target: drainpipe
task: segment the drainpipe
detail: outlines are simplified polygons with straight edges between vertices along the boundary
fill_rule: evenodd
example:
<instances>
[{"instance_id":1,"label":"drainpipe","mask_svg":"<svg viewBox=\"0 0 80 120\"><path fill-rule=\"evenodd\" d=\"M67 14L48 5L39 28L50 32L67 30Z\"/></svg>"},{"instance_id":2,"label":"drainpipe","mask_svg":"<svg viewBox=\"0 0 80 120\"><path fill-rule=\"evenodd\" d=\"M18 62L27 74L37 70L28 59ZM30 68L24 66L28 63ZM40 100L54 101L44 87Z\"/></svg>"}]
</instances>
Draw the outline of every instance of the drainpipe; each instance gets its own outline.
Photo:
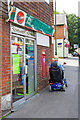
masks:
<instances>
[{"instance_id":1,"label":"drainpipe","mask_svg":"<svg viewBox=\"0 0 80 120\"><path fill-rule=\"evenodd\" d=\"M56 0L55 1L55 54L57 57L57 37L56 24Z\"/></svg>"}]
</instances>

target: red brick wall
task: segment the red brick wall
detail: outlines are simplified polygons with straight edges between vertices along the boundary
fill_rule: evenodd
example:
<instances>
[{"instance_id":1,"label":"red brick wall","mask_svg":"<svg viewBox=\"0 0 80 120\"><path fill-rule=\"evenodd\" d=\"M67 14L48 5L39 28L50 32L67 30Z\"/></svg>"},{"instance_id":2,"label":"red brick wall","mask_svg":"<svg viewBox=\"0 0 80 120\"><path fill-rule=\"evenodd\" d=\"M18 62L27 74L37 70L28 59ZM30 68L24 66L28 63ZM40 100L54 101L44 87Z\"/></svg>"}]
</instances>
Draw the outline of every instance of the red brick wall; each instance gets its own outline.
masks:
<instances>
[{"instance_id":1,"label":"red brick wall","mask_svg":"<svg viewBox=\"0 0 80 120\"><path fill-rule=\"evenodd\" d=\"M3 77L2 84L3 88L2 93L4 95L10 93L10 83L11 85L10 80L10 25L8 21L8 23L4 22L6 21L4 20L8 18L7 5L8 4L4 3L2 4L3 18L3 22L2 26L3 30L2 41L2 54L3 52L2 57L2 79ZM43 2L20 2L16 1L18 2L14 3L15 6L29 14L43 22L51 26L52 26L54 22L53 21L53 4L51 1L49 5ZM40 50L45 49L46 49L47 53L46 51L47 58L49 58L49 62L51 62L51 51L52 51L51 49L52 47L50 42L50 46L49 48L45 47L38 46L38 52L40 52ZM49 76L49 72L47 75L47 81L42 79L40 83L41 84L41 88L42 88L47 84ZM41 78L38 72L39 77L38 75L38 82ZM41 67L41 62L39 67L39 63L38 64L38 71L40 67L41 70L40 65ZM40 62L42 59L39 61L38 59L38 62ZM48 71L48 66L47 68L47 73ZM44 85L42 84L47 83Z\"/></svg>"},{"instance_id":2,"label":"red brick wall","mask_svg":"<svg viewBox=\"0 0 80 120\"><path fill-rule=\"evenodd\" d=\"M27 13L34 17L47 24L51 26L51 24L52 26L54 22L53 19L54 21L53 16L53 2L51 2L48 4L44 2L21 2L18 0L16 1L18 2L14 2L14 6L15 6ZM2 5L2 11L3 17L4 19L8 19L8 10L7 3L6 2L2 2L1 7Z\"/></svg>"},{"instance_id":3,"label":"red brick wall","mask_svg":"<svg viewBox=\"0 0 80 120\"><path fill-rule=\"evenodd\" d=\"M58 25L57 28L57 39L61 39L64 38L64 25Z\"/></svg>"},{"instance_id":4,"label":"red brick wall","mask_svg":"<svg viewBox=\"0 0 80 120\"><path fill-rule=\"evenodd\" d=\"M39 46L38 44L37 49L37 88L38 92L43 89L43 88L49 84L48 80L49 82L49 68L52 61L53 53L52 54L53 48L52 50L53 45L51 45L51 40L50 39L50 44L49 42L50 46L49 47ZM48 58L49 64L47 65L46 63L46 69L47 67L46 73L47 71L47 76L44 78L42 78L42 50L46 50L46 61Z\"/></svg>"},{"instance_id":5,"label":"red brick wall","mask_svg":"<svg viewBox=\"0 0 80 120\"><path fill-rule=\"evenodd\" d=\"M57 25L57 39L63 39L63 44L64 42L64 38L68 40L68 30L65 24L63 25ZM63 57L64 55L64 43L63 45ZM64 27L65 29L65 37L64 34ZM54 36L55 36L55 35L54 34ZM55 39L55 38L54 37L54 39Z\"/></svg>"},{"instance_id":6,"label":"red brick wall","mask_svg":"<svg viewBox=\"0 0 80 120\"><path fill-rule=\"evenodd\" d=\"M32 16L36 18L37 19L38 19L43 22L51 26L51 24L52 26L54 22L53 21L53 3L51 2L50 1L49 5L43 2L15 2L14 5L27 13Z\"/></svg>"},{"instance_id":7,"label":"red brick wall","mask_svg":"<svg viewBox=\"0 0 80 120\"><path fill-rule=\"evenodd\" d=\"M1 103L2 91L2 17L0 15L0 119L2 115L1 108Z\"/></svg>"},{"instance_id":8,"label":"red brick wall","mask_svg":"<svg viewBox=\"0 0 80 120\"><path fill-rule=\"evenodd\" d=\"M5 22L6 21L2 20L2 95L3 95L7 94L11 92L10 89L11 87L10 86L11 82L10 77L10 24Z\"/></svg>"},{"instance_id":9,"label":"red brick wall","mask_svg":"<svg viewBox=\"0 0 80 120\"><path fill-rule=\"evenodd\" d=\"M1 19L2 23L0 23L0 29L2 24L2 36L0 31L0 117L1 115L1 96L4 95L5 95L11 92L11 84L10 73L11 75L10 70L10 23L5 22L6 19L8 19L8 10L7 3L3 2L5 3L1 3L2 9L1 8L2 12L2 17L3 19L0 18L0 21ZM22 10L36 18L45 23L51 26L52 26L54 22L53 21L53 5L52 1L49 5L44 4L46 3L39 2L38 4L38 2L34 3L36 2L30 3L32 2L27 3L21 2L23 3L18 2L16 3L14 3L14 5ZM37 75L38 81L38 88L39 86L38 91L39 91L43 88L48 84L49 76L49 66L51 62L53 53L52 55L51 51L54 51L52 50L51 39L50 41L50 47L48 48L49 47L44 47L38 46L38 62L37 60L38 64L38 68L37 66L38 72L38 77ZM43 79L42 77L41 79L42 73L42 60L41 56L42 56L41 50L44 49L46 50L46 58L50 59L49 60L49 65L47 67L47 77ZM1 28L0 30L1 32Z\"/></svg>"},{"instance_id":10,"label":"red brick wall","mask_svg":"<svg viewBox=\"0 0 80 120\"><path fill-rule=\"evenodd\" d=\"M64 38L68 39L68 30L65 24L63 25L57 25L57 39L61 39ZM64 34L64 27L65 29L65 37Z\"/></svg>"}]
</instances>

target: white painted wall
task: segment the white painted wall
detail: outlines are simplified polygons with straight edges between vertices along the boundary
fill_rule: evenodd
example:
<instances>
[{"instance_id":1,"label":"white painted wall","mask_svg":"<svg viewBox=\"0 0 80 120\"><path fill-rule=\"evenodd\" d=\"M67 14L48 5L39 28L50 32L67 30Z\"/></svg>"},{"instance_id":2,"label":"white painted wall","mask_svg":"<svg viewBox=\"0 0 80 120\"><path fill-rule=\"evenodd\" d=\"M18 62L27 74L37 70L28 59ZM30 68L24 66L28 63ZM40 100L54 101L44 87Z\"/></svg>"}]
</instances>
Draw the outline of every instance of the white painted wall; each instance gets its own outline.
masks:
<instances>
[{"instance_id":1,"label":"white painted wall","mask_svg":"<svg viewBox=\"0 0 80 120\"><path fill-rule=\"evenodd\" d=\"M6 94L8 95L2 96L1 101L2 105L1 103L1 110L4 110L11 109L11 94Z\"/></svg>"},{"instance_id":2,"label":"white painted wall","mask_svg":"<svg viewBox=\"0 0 80 120\"><path fill-rule=\"evenodd\" d=\"M68 47L64 47L64 57L68 57Z\"/></svg>"},{"instance_id":3,"label":"white painted wall","mask_svg":"<svg viewBox=\"0 0 80 120\"><path fill-rule=\"evenodd\" d=\"M57 39L57 56L60 57L64 57L63 54L63 39ZM54 56L55 54L55 41L53 37L54 45ZM61 47L60 45L59 47L58 43L62 43Z\"/></svg>"},{"instance_id":4,"label":"white painted wall","mask_svg":"<svg viewBox=\"0 0 80 120\"><path fill-rule=\"evenodd\" d=\"M63 39L57 39L57 53L58 57L63 57ZM58 45L58 43L62 43L62 45Z\"/></svg>"},{"instance_id":5,"label":"white painted wall","mask_svg":"<svg viewBox=\"0 0 80 120\"><path fill-rule=\"evenodd\" d=\"M49 37L40 33L36 33L37 41L37 45L39 45L49 47Z\"/></svg>"}]
</instances>

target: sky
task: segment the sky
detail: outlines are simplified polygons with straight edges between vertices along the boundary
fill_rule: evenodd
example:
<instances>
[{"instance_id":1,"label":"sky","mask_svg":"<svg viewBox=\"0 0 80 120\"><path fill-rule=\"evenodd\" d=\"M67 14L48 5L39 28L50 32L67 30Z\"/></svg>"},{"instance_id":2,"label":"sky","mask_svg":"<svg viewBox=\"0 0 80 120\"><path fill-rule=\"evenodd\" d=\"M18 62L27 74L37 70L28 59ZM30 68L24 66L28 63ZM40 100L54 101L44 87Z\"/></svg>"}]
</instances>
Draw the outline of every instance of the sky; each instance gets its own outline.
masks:
<instances>
[{"instance_id":1,"label":"sky","mask_svg":"<svg viewBox=\"0 0 80 120\"><path fill-rule=\"evenodd\" d=\"M66 13L70 14L71 13L72 14L73 13L77 15L78 17L78 3L80 0L56 0L56 11L61 12L59 13L63 13L63 9ZM52 1L55 2L55 0Z\"/></svg>"},{"instance_id":2,"label":"sky","mask_svg":"<svg viewBox=\"0 0 80 120\"><path fill-rule=\"evenodd\" d=\"M61 13L63 13L63 9L66 13L71 14L69 13L73 14L72 13L77 15L78 17L78 3L80 0L56 0L56 10ZM44 0L48 2L50 1L48 0ZM52 1L55 2L55 0Z\"/></svg>"}]
</instances>

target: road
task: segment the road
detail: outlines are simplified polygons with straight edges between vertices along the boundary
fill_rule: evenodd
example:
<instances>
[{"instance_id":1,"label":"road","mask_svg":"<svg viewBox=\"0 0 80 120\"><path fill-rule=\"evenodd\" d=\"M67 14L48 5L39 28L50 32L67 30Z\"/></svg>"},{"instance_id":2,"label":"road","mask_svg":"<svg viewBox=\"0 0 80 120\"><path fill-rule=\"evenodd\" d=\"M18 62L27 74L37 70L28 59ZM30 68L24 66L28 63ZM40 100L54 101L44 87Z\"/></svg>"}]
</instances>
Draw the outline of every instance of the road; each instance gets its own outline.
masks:
<instances>
[{"instance_id":1,"label":"road","mask_svg":"<svg viewBox=\"0 0 80 120\"><path fill-rule=\"evenodd\" d=\"M9 115L7 118L78 118L78 58L76 57L72 58L64 59L59 59L60 64L61 63L66 62L66 65L64 66L65 70L65 75L67 79L69 82L69 86L67 87L65 92L61 91L57 91L49 92L48 87L47 87L43 90L42 90L40 94L27 102L17 111Z\"/></svg>"}]
</instances>

